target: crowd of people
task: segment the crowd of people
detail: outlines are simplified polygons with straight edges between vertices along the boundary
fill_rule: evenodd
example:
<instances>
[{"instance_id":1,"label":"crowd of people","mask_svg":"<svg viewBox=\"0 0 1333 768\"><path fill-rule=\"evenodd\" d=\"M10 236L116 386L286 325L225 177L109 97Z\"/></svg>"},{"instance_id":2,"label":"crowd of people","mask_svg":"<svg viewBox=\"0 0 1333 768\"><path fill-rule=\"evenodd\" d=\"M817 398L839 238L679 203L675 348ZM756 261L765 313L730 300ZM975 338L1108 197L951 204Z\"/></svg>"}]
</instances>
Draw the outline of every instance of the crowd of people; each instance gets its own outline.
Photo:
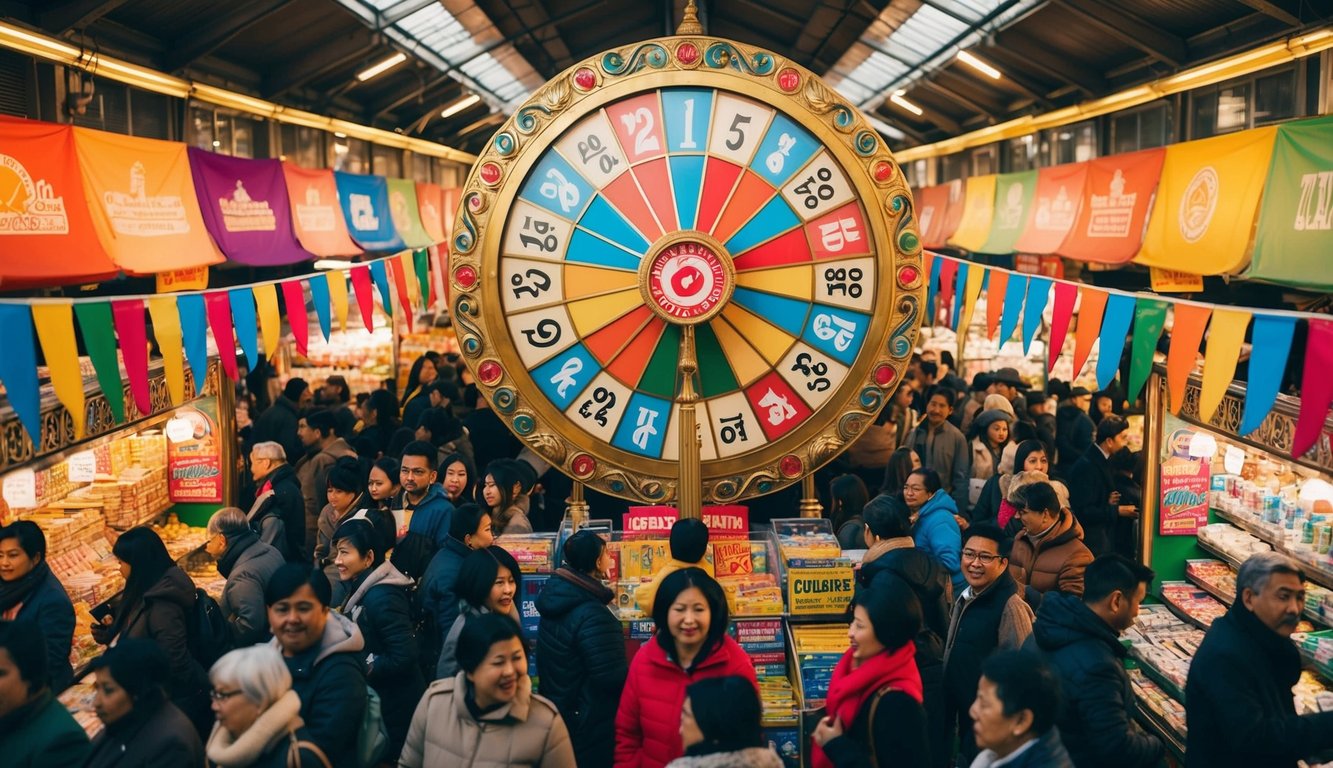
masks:
<instances>
[{"instance_id":1,"label":"crowd of people","mask_svg":"<svg viewBox=\"0 0 1333 768\"><path fill-rule=\"evenodd\" d=\"M552 528L541 502L543 464L525 455L453 361L428 355L415 363L403 398L382 389L354 399L345 384L331 379L317 393L293 378L244 435L251 503L212 515L205 547L226 583L215 607L175 562L151 527L129 529L113 545L127 587L94 615L93 636L107 650L93 662L94 708L104 727L92 743L54 695L70 683L74 609L46 560L46 537L37 525L22 520L0 530L0 764L16 766L249 766L349 768L384 765L663 768L777 767L783 763L763 735L755 666L728 630L735 606L705 564L709 532L700 520L681 519L670 532L670 561L635 595L656 633L630 655L607 581L612 555L600 534L581 530L562 542L559 565L535 600L540 619L534 650L524 640L518 608L525 574L497 536ZM815 768L894 767L1157 766L1165 754L1162 741L1137 726L1120 635L1132 625L1154 574L1118 550L1117 524L1138 514L1123 475L1126 422L1112 413L1089 415L1092 393L1070 388L1053 415L1038 397L1020 409L1022 379L1008 369L978 376L966 393L924 359L898 393L874 437L890 443L851 451L852 471L832 482L830 512L844 547L865 549L847 615L849 648L831 673L825 709L804 746ZM1303 573L1277 555L1256 555L1239 571L1236 603L1208 634L1189 674L1189 765L1286 766L1333 745L1333 714L1297 716L1290 692L1301 662L1288 638L1303 604Z\"/></svg>"}]
</instances>

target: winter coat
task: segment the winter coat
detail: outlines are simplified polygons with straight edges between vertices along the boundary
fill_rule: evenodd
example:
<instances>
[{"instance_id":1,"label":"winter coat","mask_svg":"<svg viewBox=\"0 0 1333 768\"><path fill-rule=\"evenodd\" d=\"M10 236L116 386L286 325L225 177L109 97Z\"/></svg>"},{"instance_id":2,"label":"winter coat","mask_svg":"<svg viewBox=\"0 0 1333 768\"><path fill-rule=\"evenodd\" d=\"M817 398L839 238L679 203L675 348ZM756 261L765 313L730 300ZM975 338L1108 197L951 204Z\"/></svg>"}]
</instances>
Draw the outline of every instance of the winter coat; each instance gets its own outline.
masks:
<instances>
[{"instance_id":1,"label":"winter coat","mask_svg":"<svg viewBox=\"0 0 1333 768\"><path fill-rule=\"evenodd\" d=\"M999 480L1003 475L996 473L986 480L979 493L976 501L972 506L966 516L970 523L984 523L997 524L1000 503L1003 499L1000 491Z\"/></svg>"},{"instance_id":2,"label":"winter coat","mask_svg":"<svg viewBox=\"0 0 1333 768\"><path fill-rule=\"evenodd\" d=\"M402 407L402 425L415 430L419 423L421 414L431 407L429 395L424 390L424 386L419 386Z\"/></svg>"},{"instance_id":3,"label":"winter coat","mask_svg":"<svg viewBox=\"0 0 1333 768\"><path fill-rule=\"evenodd\" d=\"M203 749L193 723L174 705L166 701L154 708L136 709L108 727L93 741L90 755L83 768L186 768L203 764Z\"/></svg>"},{"instance_id":4,"label":"winter coat","mask_svg":"<svg viewBox=\"0 0 1333 768\"><path fill-rule=\"evenodd\" d=\"M379 694L384 721L389 735L388 759L396 757L406 735L416 704L427 685L421 670L417 641L415 636L408 591L414 583L386 561L374 569L363 573L345 585L351 593L341 608L342 613L354 620L361 631L367 663L367 682Z\"/></svg>"},{"instance_id":5,"label":"winter coat","mask_svg":"<svg viewBox=\"0 0 1333 768\"><path fill-rule=\"evenodd\" d=\"M1041 540L1035 541L1025 529L1020 531L1014 540L1010 556L1009 571L1020 586L1030 587L1043 594L1058 590L1078 596L1082 596L1084 572L1093 559L1093 555L1083 543L1083 532L1078 522L1066 511L1062 511L1053 527Z\"/></svg>"},{"instance_id":6,"label":"winter coat","mask_svg":"<svg viewBox=\"0 0 1333 768\"><path fill-rule=\"evenodd\" d=\"M771 746L765 746L732 751L718 752L682 757L672 761L666 768L782 768L785 764Z\"/></svg>"},{"instance_id":7,"label":"winter coat","mask_svg":"<svg viewBox=\"0 0 1333 768\"><path fill-rule=\"evenodd\" d=\"M356 743L367 699L364 665L364 641L360 630L353 620L332 610L328 615L322 638L315 646L296 656L283 658L293 678L293 689L301 699L300 715L304 725L296 733L301 740L313 742L325 753L334 768L353 768ZM281 652L281 647L275 637L270 643Z\"/></svg>"},{"instance_id":8,"label":"winter coat","mask_svg":"<svg viewBox=\"0 0 1333 768\"><path fill-rule=\"evenodd\" d=\"M443 546L448 537L454 507L447 499L441 486L437 483L433 483L428 486L425 496L415 505L408 503L405 492L402 499L403 508L413 510L408 529L410 533L417 533L426 537L437 549Z\"/></svg>"},{"instance_id":9,"label":"winter coat","mask_svg":"<svg viewBox=\"0 0 1333 768\"><path fill-rule=\"evenodd\" d=\"M436 552L425 571L413 596L415 614L421 619L421 633L418 639L423 670L434 671L437 666L446 634L452 627L459 613L459 599L455 590L458 575L463 561L471 551L465 544L450 535Z\"/></svg>"},{"instance_id":10,"label":"winter coat","mask_svg":"<svg viewBox=\"0 0 1333 768\"><path fill-rule=\"evenodd\" d=\"M308 742L299 742L295 732L303 725L299 716L300 698L294 691L288 690L284 695L262 712L252 725L238 737L234 737L220 725L216 723L205 747L206 768L324 768L321 757Z\"/></svg>"},{"instance_id":11,"label":"winter coat","mask_svg":"<svg viewBox=\"0 0 1333 768\"><path fill-rule=\"evenodd\" d=\"M171 698L179 703L202 691L208 683L206 672L193 656L187 646L189 621L193 614L196 595L196 586L187 574L178 566L173 565L167 569L159 581L147 590L140 602L132 606L120 606L121 611L127 612L118 638L145 638L153 640L165 652L169 662Z\"/></svg>"},{"instance_id":12,"label":"winter coat","mask_svg":"<svg viewBox=\"0 0 1333 768\"><path fill-rule=\"evenodd\" d=\"M273 471L260 486L260 490L247 516L251 527L265 543L272 545L282 553L287 562L305 562L305 514L302 493L294 470L290 464L283 464Z\"/></svg>"},{"instance_id":13,"label":"winter coat","mask_svg":"<svg viewBox=\"0 0 1333 768\"><path fill-rule=\"evenodd\" d=\"M329 445L303 458L295 468L304 503L304 535L307 546L312 546L321 510L326 505L328 473L341 457L356 457L356 452L347 441L340 437L334 439Z\"/></svg>"},{"instance_id":14,"label":"winter coat","mask_svg":"<svg viewBox=\"0 0 1333 768\"><path fill-rule=\"evenodd\" d=\"M997 475L996 468L998 462L995 455L982 437L975 437L970 442L970 469L968 485L968 510L978 502L982 489L986 481Z\"/></svg>"},{"instance_id":15,"label":"winter coat","mask_svg":"<svg viewBox=\"0 0 1333 768\"><path fill-rule=\"evenodd\" d=\"M1056 455L1055 469L1058 475L1068 480L1068 472L1073 466L1093 445L1095 426L1089 415L1076 405L1068 403L1057 408L1055 437Z\"/></svg>"},{"instance_id":16,"label":"winter coat","mask_svg":"<svg viewBox=\"0 0 1333 768\"><path fill-rule=\"evenodd\" d=\"M458 602L458 614L445 637L435 672L434 679L439 680L454 676L460 670L456 657L458 640L467 618L490 612L488 608L472 606L460 598ZM516 624L521 625L521 619L518 600L516 599L511 609L510 616Z\"/></svg>"},{"instance_id":17,"label":"winter coat","mask_svg":"<svg viewBox=\"0 0 1333 768\"><path fill-rule=\"evenodd\" d=\"M825 754L836 768L926 768L940 761L933 761L927 737L927 722L924 707L909 695L900 691L891 690L870 696L862 706L867 715L863 717L860 713L841 737L829 740L824 747ZM869 715L872 706L874 712L873 723Z\"/></svg>"},{"instance_id":18,"label":"winter coat","mask_svg":"<svg viewBox=\"0 0 1333 768\"><path fill-rule=\"evenodd\" d=\"M933 469L939 474L943 490L953 497L957 510L966 510L968 506L968 482L970 475L970 451L967 440L959 429L946 420L937 431L931 432L929 421L922 421L909 436L908 445L914 449L920 458L923 467Z\"/></svg>"},{"instance_id":19,"label":"winter coat","mask_svg":"<svg viewBox=\"0 0 1333 768\"><path fill-rule=\"evenodd\" d=\"M568 727L578 765L585 768L603 768L612 764L615 735L615 718L628 670L622 626L608 606L615 594L590 578L561 568L546 583L535 604L540 617L536 652L541 693L555 704Z\"/></svg>"},{"instance_id":20,"label":"winter coat","mask_svg":"<svg viewBox=\"0 0 1333 768\"><path fill-rule=\"evenodd\" d=\"M492 515L493 532L497 537L503 535L516 535L529 534L533 533L533 526L527 513L520 505L515 504L498 513Z\"/></svg>"},{"instance_id":21,"label":"winter coat","mask_svg":"<svg viewBox=\"0 0 1333 768\"><path fill-rule=\"evenodd\" d=\"M567 729L554 704L531 690L531 679L525 675L518 677L517 691L512 702L478 716L474 715L468 704L468 684L465 673L433 682L417 706L399 763L402 768L433 768L445 766L467 766L471 768L536 768L575 768L576 764Z\"/></svg>"},{"instance_id":22,"label":"winter coat","mask_svg":"<svg viewBox=\"0 0 1333 768\"><path fill-rule=\"evenodd\" d=\"M15 620L30 620L41 629L47 647L48 669L52 691L59 693L72 683L73 671L69 658L72 645L75 622L73 606L66 590L48 566L45 576L23 600L15 616Z\"/></svg>"},{"instance_id":23,"label":"winter coat","mask_svg":"<svg viewBox=\"0 0 1333 768\"><path fill-rule=\"evenodd\" d=\"M219 574L227 578L218 603L230 628L234 647L242 647L262 642L270 636L264 592L269 580L284 563L284 558L278 550L260 540L250 530L228 541L228 548L218 563Z\"/></svg>"},{"instance_id":24,"label":"winter coat","mask_svg":"<svg viewBox=\"0 0 1333 768\"><path fill-rule=\"evenodd\" d=\"M1107 501L1116 488L1114 474L1106 457L1099 446L1093 444L1068 471L1067 485L1070 490L1070 505L1084 532L1084 542L1095 557L1115 551L1112 544L1115 526L1119 518L1118 504Z\"/></svg>"},{"instance_id":25,"label":"winter coat","mask_svg":"<svg viewBox=\"0 0 1333 768\"><path fill-rule=\"evenodd\" d=\"M1052 593L1043 598L1031 637L1061 681L1062 705L1057 722L1062 740L1077 768L1149 768L1157 765L1163 755L1163 744L1158 738L1143 731L1134 721L1135 698L1122 659L1128 654L1117 633L1074 594Z\"/></svg>"},{"instance_id":26,"label":"winter coat","mask_svg":"<svg viewBox=\"0 0 1333 768\"><path fill-rule=\"evenodd\" d=\"M298 436L299 406L285 396L279 396L273 404L262 412L254 422L251 432L252 440L251 445L261 442L276 442L283 446L287 462L294 463L304 455L305 449Z\"/></svg>"},{"instance_id":27,"label":"winter coat","mask_svg":"<svg viewBox=\"0 0 1333 768\"><path fill-rule=\"evenodd\" d=\"M757 685L753 663L732 637L724 636L721 644L702 659L697 659L688 671L670 658L656 636L643 645L632 660L616 719L615 768L661 768L684 753L679 731L680 715L687 686L698 680L729 675L742 675Z\"/></svg>"},{"instance_id":28,"label":"winter coat","mask_svg":"<svg viewBox=\"0 0 1333 768\"><path fill-rule=\"evenodd\" d=\"M90 747L87 735L65 707L49 691L41 694L33 701L0 719L0 755L4 755L4 764L10 768L79 768L89 756Z\"/></svg>"},{"instance_id":29,"label":"winter coat","mask_svg":"<svg viewBox=\"0 0 1333 768\"><path fill-rule=\"evenodd\" d=\"M934 556L949 573L954 595L960 593L967 586L961 571L961 530L954 516L958 511L955 500L942 489L923 504L913 529L913 537L916 547Z\"/></svg>"},{"instance_id":30,"label":"winter coat","mask_svg":"<svg viewBox=\"0 0 1333 768\"><path fill-rule=\"evenodd\" d=\"M1002 768L1074 768L1069 754L1062 742L1058 728L1052 727L1044 734L1032 742L1019 754L1010 756L1010 761L1005 763ZM986 750L971 763L970 768L990 768L1001 759L997 754L990 750Z\"/></svg>"},{"instance_id":31,"label":"winter coat","mask_svg":"<svg viewBox=\"0 0 1333 768\"><path fill-rule=\"evenodd\" d=\"M848 519L840 526L836 532L840 547L844 550L859 550L867 548L864 536L865 523L862 517L858 515Z\"/></svg>"},{"instance_id":32,"label":"winter coat","mask_svg":"<svg viewBox=\"0 0 1333 768\"><path fill-rule=\"evenodd\" d=\"M1250 768L1257 765L1272 768L1293 768L1299 759L1309 758L1319 751L1333 748L1333 712L1297 716L1291 689L1301 674L1302 660L1293 642L1268 628L1238 600L1224 616L1213 622L1191 663L1185 689L1187 722L1186 765L1213 768Z\"/></svg>"}]
</instances>

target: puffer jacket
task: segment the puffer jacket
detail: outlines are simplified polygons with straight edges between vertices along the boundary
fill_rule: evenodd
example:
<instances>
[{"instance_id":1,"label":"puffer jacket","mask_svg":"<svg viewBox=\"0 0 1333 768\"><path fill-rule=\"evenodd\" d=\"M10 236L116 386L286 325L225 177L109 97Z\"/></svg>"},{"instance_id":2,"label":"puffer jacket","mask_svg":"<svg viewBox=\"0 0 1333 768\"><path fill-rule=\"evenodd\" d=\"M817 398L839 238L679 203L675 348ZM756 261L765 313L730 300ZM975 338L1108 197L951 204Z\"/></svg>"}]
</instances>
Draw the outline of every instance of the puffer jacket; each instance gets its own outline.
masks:
<instances>
[{"instance_id":1,"label":"puffer jacket","mask_svg":"<svg viewBox=\"0 0 1333 768\"><path fill-rule=\"evenodd\" d=\"M32 621L42 631L47 648L48 668L52 691L59 693L72 683L73 671L69 657L75 625L74 609L67 592L44 560L37 567L45 571L32 591L24 597L14 619Z\"/></svg>"},{"instance_id":2,"label":"puffer jacket","mask_svg":"<svg viewBox=\"0 0 1333 768\"><path fill-rule=\"evenodd\" d=\"M456 654L458 640L467 618L490 612L488 608L471 606L467 601L460 599L457 604L459 611L457 616L445 637L436 669L434 679L439 680L454 676L459 670ZM510 612L510 616L516 624L521 626L521 617L519 613L519 602L516 598Z\"/></svg>"},{"instance_id":3,"label":"puffer jacket","mask_svg":"<svg viewBox=\"0 0 1333 768\"><path fill-rule=\"evenodd\" d=\"M970 451L967 439L960 430L947 420L938 430L931 432L929 421L923 421L909 434L907 445L917 452L924 467L933 469L939 474L943 489L954 498L957 509L966 510L968 498L968 481L970 477Z\"/></svg>"},{"instance_id":4,"label":"puffer jacket","mask_svg":"<svg viewBox=\"0 0 1333 768\"><path fill-rule=\"evenodd\" d=\"M568 732L554 704L531 691L531 679L525 675L518 678L518 689L512 702L475 718L468 705L468 684L464 672L432 683L418 705L398 765L402 768L434 768L438 766L467 766L471 768L522 768L528 766L544 768L577 768Z\"/></svg>"},{"instance_id":5,"label":"puffer jacket","mask_svg":"<svg viewBox=\"0 0 1333 768\"><path fill-rule=\"evenodd\" d=\"M188 622L193 613L196 590L195 584L179 566L172 565L155 585L147 590L140 604L126 608L130 613L119 638L147 638L153 640L166 654L169 661L171 683L169 689L172 701L183 702L203 690L207 683L207 674L190 652L188 646Z\"/></svg>"},{"instance_id":6,"label":"puffer jacket","mask_svg":"<svg viewBox=\"0 0 1333 768\"><path fill-rule=\"evenodd\" d=\"M615 594L590 578L561 568L545 585L536 602L541 619L538 626L537 661L541 692L557 706L569 729L578 765L582 768L603 768L612 764L615 734L615 717L628 669L621 624L608 606Z\"/></svg>"},{"instance_id":7,"label":"puffer jacket","mask_svg":"<svg viewBox=\"0 0 1333 768\"><path fill-rule=\"evenodd\" d=\"M406 736L415 706L427 684L421 670L417 640L415 636L408 592L414 583L386 560L379 566L360 575L346 584L350 594L341 608L343 614L352 618L361 630L367 662L367 682L380 696L383 716L389 738L386 760L396 757Z\"/></svg>"},{"instance_id":8,"label":"puffer jacket","mask_svg":"<svg viewBox=\"0 0 1333 768\"><path fill-rule=\"evenodd\" d=\"M293 467L289 464L283 464L273 471L263 483L247 516L249 524L262 540L278 549L283 555L287 562L306 562L306 545L305 502Z\"/></svg>"},{"instance_id":9,"label":"puffer jacket","mask_svg":"<svg viewBox=\"0 0 1333 768\"><path fill-rule=\"evenodd\" d=\"M744 676L757 686L753 663L733 638L724 635L723 642L703 659L697 659L688 672L671 658L656 637L643 645L632 660L616 719L615 767L620 768L661 768L684 753L679 731L680 715L687 686L698 680L730 675Z\"/></svg>"},{"instance_id":10,"label":"puffer jacket","mask_svg":"<svg viewBox=\"0 0 1333 768\"><path fill-rule=\"evenodd\" d=\"M1094 556L1082 542L1083 532L1078 522L1066 511L1062 511L1052 530L1036 542L1026 530L1021 530L1015 538L1010 556L1009 571L1020 586L1030 587L1043 595L1056 590L1079 596L1083 593L1084 572Z\"/></svg>"},{"instance_id":11,"label":"puffer jacket","mask_svg":"<svg viewBox=\"0 0 1333 768\"><path fill-rule=\"evenodd\" d=\"M471 551L464 543L450 535L434 555L421 578L418 587L413 595L414 610L421 621L421 635L417 638L421 651L422 670L432 671L436 669L446 634L451 628L459 613L456 581L463 561Z\"/></svg>"},{"instance_id":12,"label":"puffer jacket","mask_svg":"<svg viewBox=\"0 0 1333 768\"><path fill-rule=\"evenodd\" d=\"M934 556L949 574L954 594L960 593L967 586L961 571L961 552L962 534L954 515L959 513L953 497L941 489L934 494L921 508L913 530L913 537L916 547Z\"/></svg>"},{"instance_id":13,"label":"puffer jacket","mask_svg":"<svg viewBox=\"0 0 1333 768\"><path fill-rule=\"evenodd\" d=\"M262 541L251 531L245 531L240 535L228 541L228 548L218 563L218 571L226 580L219 601L220 608L230 628L234 647L242 647L262 642L271 635L263 592L271 577L284 563L284 558L278 550Z\"/></svg>"},{"instance_id":14,"label":"puffer jacket","mask_svg":"<svg viewBox=\"0 0 1333 768\"><path fill-rule=\"evenodd\" d=\"M754 747L747 749L681 757L671 762L667 768L783 768L784 764L772 747Z\"/></svg>"},{"instance_id":15,"label":"puffer jacket","mask_svg":"<svg viewBox=\"0 0 1333 768\"><path fill-rule=\"evenodd\" d=\"M297 656L283 658L293 678L293 689L301 699L300 715L304 725L296 732L299 739L312 742L324 752L334 768L354 768L357 736L360 730L367 699L364 665L364 640L360 630L353 620L336 612L329 612L322 638L315 646ZM281 647L275 637L270 644L281 652Z\"/></svg>"},{"instance_id":16,"label":"puffer jacket","mask_svg":"<svg viewBox=\"0 0 1333 768\"><path fill-rule=\"evenodd\" d=\"M1063 702L1057 722L1062 740L1077 768L1149 768L1158 764L1164 754L1161 740L1141 730L1134 721L1135 698L1122 662L1127 653L1116 632L1075 595L1052 592L1043 599L1030 641L1042 652L1060 680Z\"/></svg>"}]
</instances>

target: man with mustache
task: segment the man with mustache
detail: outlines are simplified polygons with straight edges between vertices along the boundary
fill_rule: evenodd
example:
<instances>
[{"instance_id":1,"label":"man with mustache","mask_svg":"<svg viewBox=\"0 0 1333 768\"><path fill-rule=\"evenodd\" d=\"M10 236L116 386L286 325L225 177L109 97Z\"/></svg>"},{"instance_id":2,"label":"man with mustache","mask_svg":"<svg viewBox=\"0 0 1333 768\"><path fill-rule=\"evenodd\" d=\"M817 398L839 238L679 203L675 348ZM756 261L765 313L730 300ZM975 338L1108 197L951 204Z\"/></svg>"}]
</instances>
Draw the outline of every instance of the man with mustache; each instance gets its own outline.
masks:
<instances>
[{"instance_id":1,"label":"man with mustache","mask_svg":"<svg viewBox=\"0 0 1333 768\"><path fill-rule=\"evenodd\" d=\"M1186 766L1293 768L1299 760L1333 747L1333 712L1297 715L1291 690L1301 674L1301 657L1290 639L1305 603L1304 572L1278 553L1268 552L1252 555L1238 570L1235 601L1226 615L1213 623L1191 664L1186 685L1187 741Z\"/></svg>"}]
</instances>

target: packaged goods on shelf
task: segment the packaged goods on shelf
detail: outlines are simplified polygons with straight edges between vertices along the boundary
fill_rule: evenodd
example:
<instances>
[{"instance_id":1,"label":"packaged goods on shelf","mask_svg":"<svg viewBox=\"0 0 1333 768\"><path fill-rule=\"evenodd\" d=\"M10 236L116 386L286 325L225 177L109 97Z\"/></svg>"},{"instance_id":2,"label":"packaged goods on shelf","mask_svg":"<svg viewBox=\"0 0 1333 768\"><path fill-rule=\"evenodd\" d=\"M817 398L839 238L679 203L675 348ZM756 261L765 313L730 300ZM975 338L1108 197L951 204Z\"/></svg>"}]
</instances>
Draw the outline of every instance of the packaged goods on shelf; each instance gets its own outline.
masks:
<instances>
[{"instance_id":1,"label":"packaged goods on shelf","mask_svg":"<svg viewBox=\"0 0 1333 768\"><path fill-rule=\"evenodd\" d=\"M1311 632L1292 637L1297 642L1305 659L1328 680L1333 681L1333 629L1319 632Z\"/></svg>"},{"instance_id":2,"label":"packaged goods on shelf","mask_svg":"<svg viewBox=\"0 0 1333 768\"><path fill-rule=\"evenodd\" d=\"M1164 582L1161 588L1161 597L1169 605L1174 607L1189 619L1205 628L1210 627L1214 620L1226 614L1227 606L1207 592L1190 584L1179 582Z\"/></svg>"},{"instance_id":3,"label":"packaged goods on shelf","mask_svg":"<svg viewBox=\"0 0 1333 768\"><path fill-rule=\"evenodd\" d=\"M1198 534L1199 540L1219 550L1237 563L1243 563L1251 554L1272 551L1272 546L1247 532L1236 528L1228 523L1214 523L1200 528Z\"/></svg>"},{"instance_id":4,"label":"packaged goods on shelf","mask_svg":"<svg viewBox=\"0 0 1333 768\"><path fill-rule=\"evenodd\" d=\"M1144 605L1134 625L1123 635L1130 643L1131 653L1145 665L1176 689L1173 694L1184 690L1190 662L1204 636L1204 632L1186 623L1171 613L1167 607L1162 605Z\"/></svg>"},{"instance_id":5,"label":"packaged goods on shelf","mask_svg":"<svg viewBox=\"0 0 1333 768\"><path fill-rule=\"evenodd\" d=\"M1178 735L1182 742L1187 734L1185 706L1171 696L1145 675L1141 669L1129 669L1129 674L1132 687L1139 701L1161 720L1168 724Z\"/></svg>"},{"instance_id":6,"label":"packaged goods on shelf","mask_svg":"<svg viewBox=\"0 0 1333 768\"><path fill-rule=\"evenodd\" d=\"M523 574L539 573L548 573L553 570L554 538L551 534L523 534L498 537L494 543L509 552L518 564Z\"/></svg>"},{"instance_id":7,"label":"packaged goods on shelf","mask_svg":"<svg viewBox=\"0 0 1333 768\"><path fill-rule=\"evenodd\" d=\"M782 591L773 566L768 540L716 540L708 545L700 567L713 573L728 596L737 616L775 616L783 614ZM610 542L618 612L622 619L642 618L646 615L637 604L636 592L641 584L655 580L670 558L669 541L664 538L635 538Z\"/></svg>"},{"instance_id":8,"label":"packaged goods on shelf","mask_svg":"<svg viewBox=\"0 0 1333 768\"><path fill-rule=\"evenodd\" d=\"M104 530L102 508L96 504L59 501L21 515L21 519L29 520L39 525L47 538L47 557L49 561L103 536Z\"/></svg>"},{"instance_id":9,"label":"packaged goods on shelf","mask_svg":"<svg viewBox=\"0 0 1333 768\"><path fill-rule=\"evenodd\" d=\"M91 627L98 622L91 612L91 605L82 601L74 602L75 625L70 657L70 663L75 670L79 670L103 652L103 648L96 642L91 633Z\"/></svg>"},{"instance_id":10,"label":"packaged goods on shelf","mask_svg":"<svg viewBox=\"0 0 1333 768\"><path fill-rule=\"evenodd\" d=\"M1236 574L1228 564L1215 560L1200 560L1187 560L1186 569L1187 576L1192 581L1203 586L1225 602L1234 602L1236 579Z\"/></svg>"},{"instance_id":11,"label":"packaged goods on shelf","mask_svg":"<svg viewBox=\"0 0 1333 768\"><path fill-rule=\"evenodd\" d=\"M833 670L849 646L846 625L802 625L792 624L790 628L794 656L794 666L798 675L801 706L806 710L814 709L823 706Z\"/></svg>"}]
</instances>

